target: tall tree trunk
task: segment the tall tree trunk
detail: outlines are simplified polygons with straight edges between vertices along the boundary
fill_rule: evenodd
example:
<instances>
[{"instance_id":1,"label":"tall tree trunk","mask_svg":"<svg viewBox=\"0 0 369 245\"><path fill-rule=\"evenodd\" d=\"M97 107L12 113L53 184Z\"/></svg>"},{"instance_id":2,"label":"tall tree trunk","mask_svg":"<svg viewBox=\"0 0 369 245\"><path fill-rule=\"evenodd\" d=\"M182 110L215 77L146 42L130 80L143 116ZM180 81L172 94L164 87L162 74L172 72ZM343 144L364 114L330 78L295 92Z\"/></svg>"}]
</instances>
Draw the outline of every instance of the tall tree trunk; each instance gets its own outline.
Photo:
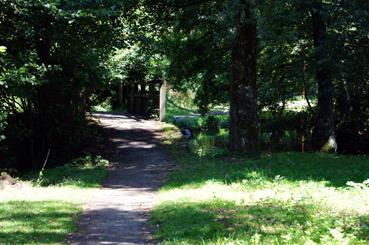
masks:
<instances>
[{"instance_id":1,"label":"tall tree trunk","mask_svg":"<svg viewBox=\"0 0 369 245\"><path fill-rule=\"evenodd\" d=\"M78 98L78 104L77 102L78 108L78 112L76 112L80 115L85 116L85 114L87 110L87 89L83 87L79 89Z\"/></svg>"},{"instance_id":2,"label":"tall tree trunk","mask_svg":"<svg viewBox=\"0 0 369 245\"><path fill-rule=\"evenodd\" d=\"M335 124L333 102L333 93L332 74L328 52L327 50L326 25L324 18L324 9L322 5L322 0L313 0L312 16L314 45L316 49L316 63L317 69L316 74L316 78L318 85L318 112L315 127L313 134L313 145L314 149L324 151L337 150L337 147L335 133Z\"/></svg>"},{"instance_id":3,"label":"tall tree trunk","mask_svg":"<svg viewBox=\"0 0 369 245\"><path fill-rule=\"evenodd\" d=\"M231 151L236 151L251 154L257 153L259 149L259 143L258 141L259 129L257 103L257 77L256 73L257 63L257 32L256 21L253 15L253 11L250 4L246 4L240 11L238 21L237 31L235 39L232 45L232 61L231 72L232 76L230 90L231 99L230 102L230 139L229 146Z\"/></svg>"},{"instance_id":4,"label":"tall tree trunk","mask_svg":"<svg viewBox=\"0 0 369 245\"><path fill-rule=\"evenodd\" d=\"M120 81L118 85L118 103L120 108L124 107L123 106L123 83Z\"/></svg>"}]
</instances>

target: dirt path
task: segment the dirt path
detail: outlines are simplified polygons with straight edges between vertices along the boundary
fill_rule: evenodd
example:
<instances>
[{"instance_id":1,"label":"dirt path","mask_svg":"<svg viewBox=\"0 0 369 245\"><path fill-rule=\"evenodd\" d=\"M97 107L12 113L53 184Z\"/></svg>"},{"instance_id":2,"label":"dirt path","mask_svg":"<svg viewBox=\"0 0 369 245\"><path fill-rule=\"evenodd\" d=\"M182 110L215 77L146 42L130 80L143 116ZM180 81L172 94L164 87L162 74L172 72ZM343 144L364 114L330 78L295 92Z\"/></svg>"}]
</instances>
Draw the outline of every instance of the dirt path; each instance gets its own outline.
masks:
<instances>
[{"instance_id":1,"label":"dirt path","mask_svg":"<svg viewBox=\"0 0 369 245\"><path fill-rule=\"evenodd\" d=\"M105 183L103 188L97 192L95 196L84 210L80 223L80 233L72 236L69 244L153 244L151 234L150 228L148 224L148 211L152 208L155 203L155 192L163 183L171 163L160 140L161 132L160 123L151 121L141 120L131 117L120 115L99 114L98 117L102 124L112 143L109 155L116 165L115 169L110 174Z\"/></svg>"}]
</instances>

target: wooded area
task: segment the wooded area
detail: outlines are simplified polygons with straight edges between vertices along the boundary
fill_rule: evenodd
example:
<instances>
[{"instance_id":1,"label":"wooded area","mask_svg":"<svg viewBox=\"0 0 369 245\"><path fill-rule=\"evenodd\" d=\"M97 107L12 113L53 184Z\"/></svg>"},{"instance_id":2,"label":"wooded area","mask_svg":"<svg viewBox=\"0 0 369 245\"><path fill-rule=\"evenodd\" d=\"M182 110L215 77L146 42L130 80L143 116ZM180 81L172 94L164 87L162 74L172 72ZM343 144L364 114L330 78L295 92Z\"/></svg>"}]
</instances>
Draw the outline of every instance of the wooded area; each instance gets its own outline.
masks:
<instances>
[{"instance_id":1,"label":"wooded area","mask_svg":"<svg viewBox=\"0 0 369 245\"><path fill-rule=\"evenodd\" d=\"M86 114L94 106L107 101L117 107L123 99L119 93L119 85L130 86L152 80L166 80L171 89L184 92L190 91L195 95L194 102L204 116L216 105L229 105L230 116L225 124L229 150L254 155L267 150L278 151L302 150L333 152L344 154L364 154L369 152L369 3L364 0L282 0L273 1L235 0L216 1L178 0L103 1L95 0L72 1L64 0L0 0L0 169L39 169L50 151L49 165L62 164L82 151L93 129L87 127ZM291 110L289 104L300 99L306 106L297 110ZM128 107L134 107L138 100L127 102Z\"/></svg>"}]
</instances>

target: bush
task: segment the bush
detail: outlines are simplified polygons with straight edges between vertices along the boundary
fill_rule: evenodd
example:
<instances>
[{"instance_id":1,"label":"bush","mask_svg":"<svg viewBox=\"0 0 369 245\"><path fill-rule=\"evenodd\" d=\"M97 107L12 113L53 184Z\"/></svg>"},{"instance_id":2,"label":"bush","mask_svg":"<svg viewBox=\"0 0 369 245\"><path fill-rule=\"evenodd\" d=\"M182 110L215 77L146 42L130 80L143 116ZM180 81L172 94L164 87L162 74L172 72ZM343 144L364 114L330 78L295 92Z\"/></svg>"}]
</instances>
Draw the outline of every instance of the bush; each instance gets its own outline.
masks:
<instances>
[{"instance_id":1,"label":"bush","mask_svg":"<svg viewBox=\"0 0 369 245\"><path fill-rule=\"evenodd\" d=\"M201 134L194 139L189 142L189 148L190 152L200 157L214 158L223 156L228 153L227 144L228 140L228 136L226 133L222 132L217 135L211 135Z\"/></svg>"}]
</instances>

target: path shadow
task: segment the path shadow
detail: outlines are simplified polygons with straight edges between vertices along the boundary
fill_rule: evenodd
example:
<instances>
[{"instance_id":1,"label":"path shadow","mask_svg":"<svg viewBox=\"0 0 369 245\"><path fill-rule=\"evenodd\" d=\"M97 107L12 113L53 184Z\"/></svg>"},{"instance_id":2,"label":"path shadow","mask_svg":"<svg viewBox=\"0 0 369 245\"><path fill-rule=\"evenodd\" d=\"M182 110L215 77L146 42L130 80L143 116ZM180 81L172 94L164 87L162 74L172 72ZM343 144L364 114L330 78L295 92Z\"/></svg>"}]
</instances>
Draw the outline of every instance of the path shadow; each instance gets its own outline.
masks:
<instances>
[{"instance_id":1,"label":"path shadow","mask_svg":"<svg viewBox=\"0 0 369 245\"><path fill-rule=\"evenodd\" d=\"M148 215L143 213L130 210L126 211L112 208L101 208L103 209L86 211L80 220L79 225L81 229L79 233L73 235L68 238L68 244L143 244L151 244L151 228L146 226L148 219ZM94 220L98 220L99 224L94 223ZM126 235L122 237L121 232ZM104 215L104 219L99 218Z\"/></svg>"},{"instance_id":2,"label":"path shadow","mask_svg":"<svg viewBox=\"0 0 369 245\"><path fill-rule=\"evenodd\" d=\"M161 138L162 129L157 129L145 128L145 120L130 115L122 114L99 114L96 118L106 118L110 120L117 120L117 123L100 125L100 129L105 139L103 148L104 150L104 157L111 162L114 166L104 184L105 188L140 188L151 191L159 190L165 179L167 171L170 167L166 146L161 142ZM120 122L133 125L119 125ZM115 171L121 169L124 171ZM135 121L130 122L131 119Z\"/></svg>"},{"instance_id":3,"label":"path shadow","mask_svg":"<svg viewBox=\"0 0 369 245\"><path fill-rule=\"evenodd\" d=\"M170 163L166 149L161 140L161 130L145 120L125 114L97 114L96 118L101 119L100 130L104 137L103 146L104 156L113 166L110 170L101 190L95 200L89 205L89 209L85 211L80 220L80 233L71 236L69 244L149 244L151 240L151 231L148 222L148 210L153 204L153 193L161 187L165 181Z\"/></svg>"}]
</instances>

